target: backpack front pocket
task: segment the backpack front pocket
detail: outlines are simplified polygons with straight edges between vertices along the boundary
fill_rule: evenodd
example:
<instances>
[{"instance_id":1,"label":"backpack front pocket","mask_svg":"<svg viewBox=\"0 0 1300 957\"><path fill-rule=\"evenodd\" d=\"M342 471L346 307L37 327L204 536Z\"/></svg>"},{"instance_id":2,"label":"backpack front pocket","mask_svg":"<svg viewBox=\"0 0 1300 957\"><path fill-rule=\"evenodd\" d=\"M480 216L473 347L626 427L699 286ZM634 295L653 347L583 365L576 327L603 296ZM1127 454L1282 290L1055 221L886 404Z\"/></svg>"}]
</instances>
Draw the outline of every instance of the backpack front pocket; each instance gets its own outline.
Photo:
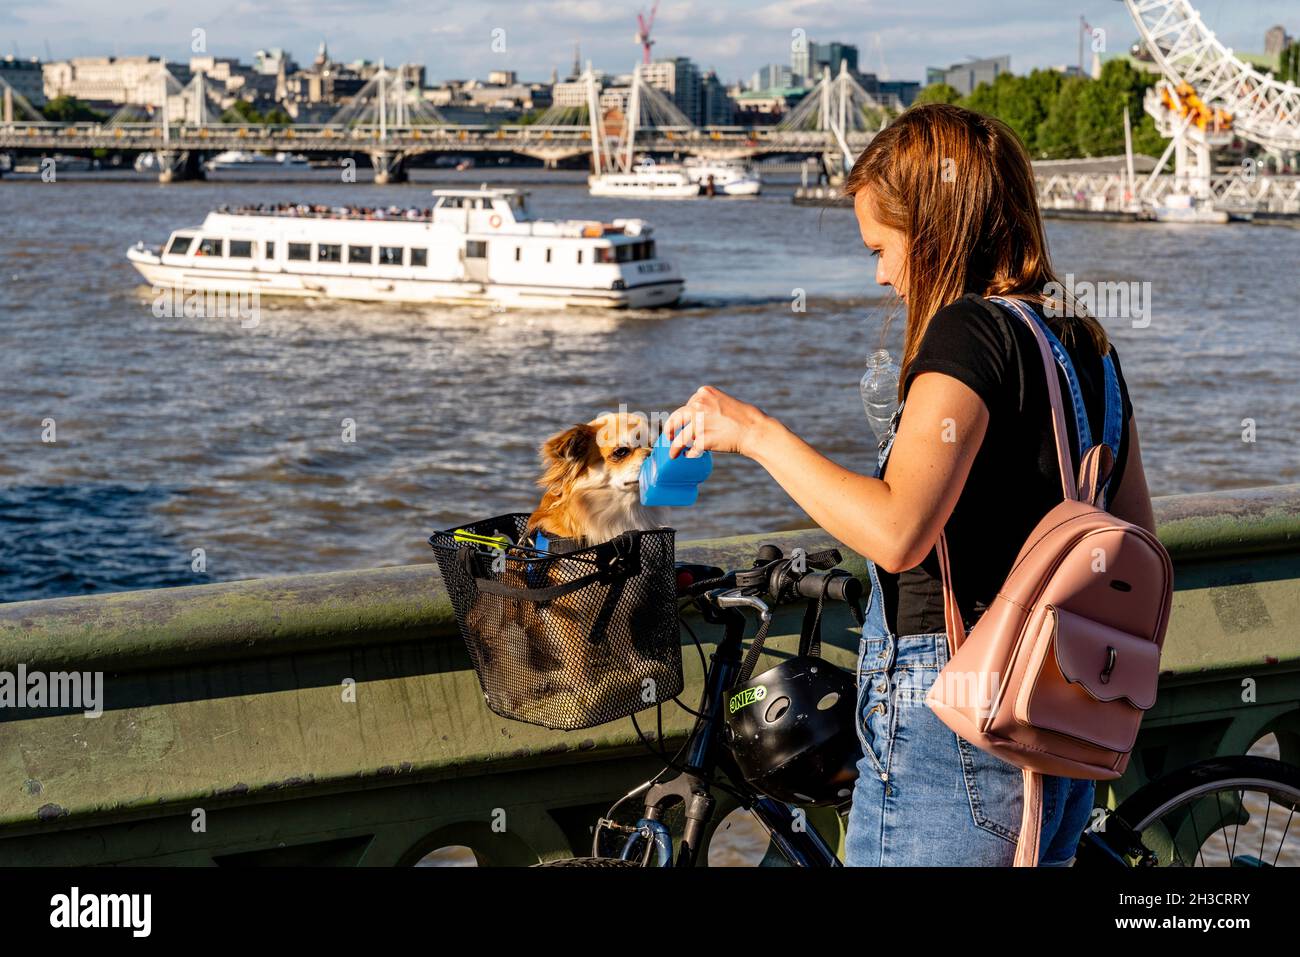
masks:
<instances>
[{"instance_id":1,"label":"backpack front pocket","mask_svg":"<svg viewBox=\"0 0 1300 957\"><path fill-rule=\"evenodd\" d=\"M1119 752L1130 752L1138 732L1142 715L1155 701L1159 670L1160 649L1157 643L1048 604L1015 705L1015 719L1024 726L1058 733L1095 746Z\"/></svg>"}]
</instances>

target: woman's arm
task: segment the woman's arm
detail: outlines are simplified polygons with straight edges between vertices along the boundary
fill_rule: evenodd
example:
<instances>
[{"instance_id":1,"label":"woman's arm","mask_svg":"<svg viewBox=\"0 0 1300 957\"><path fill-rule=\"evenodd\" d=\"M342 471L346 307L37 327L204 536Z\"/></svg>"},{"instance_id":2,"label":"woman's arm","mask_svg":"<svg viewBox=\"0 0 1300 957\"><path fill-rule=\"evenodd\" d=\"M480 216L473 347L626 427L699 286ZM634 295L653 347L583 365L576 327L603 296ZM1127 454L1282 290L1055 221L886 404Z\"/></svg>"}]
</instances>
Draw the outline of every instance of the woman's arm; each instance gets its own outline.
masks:
<instances>
[{"instance_id":1,"label":"woman's arm","mask_svg":"<svg viewBox=\"0 0 1300 957\"><path fill-rule=\"evenodd\" d=\"M1136 421L1134 416L1130 416L1128 430L1128 450L1121 483L1109 504L1109 513L1147 529L1154 533L1156 526L1148 487L1141 458Z\"/></svg>"},{"instance_id":2,"label":"woman's arm","mask_svg":"<svg viewBox=\"0 0 1300 957\"><path fill-rule=\"evenodd\" d=\"M739 452L760 463L807 514L832 536L893 574L919 564L936 542L961 493L988 424L988 410L976 392L952 376L926 371L913 380L883 480L857 474L827 459L774 418L711 387L702 387L687 405L673 413L665 427L675 456L688 443L695 454L705 451Z\"/></svg>"}]
</instances>

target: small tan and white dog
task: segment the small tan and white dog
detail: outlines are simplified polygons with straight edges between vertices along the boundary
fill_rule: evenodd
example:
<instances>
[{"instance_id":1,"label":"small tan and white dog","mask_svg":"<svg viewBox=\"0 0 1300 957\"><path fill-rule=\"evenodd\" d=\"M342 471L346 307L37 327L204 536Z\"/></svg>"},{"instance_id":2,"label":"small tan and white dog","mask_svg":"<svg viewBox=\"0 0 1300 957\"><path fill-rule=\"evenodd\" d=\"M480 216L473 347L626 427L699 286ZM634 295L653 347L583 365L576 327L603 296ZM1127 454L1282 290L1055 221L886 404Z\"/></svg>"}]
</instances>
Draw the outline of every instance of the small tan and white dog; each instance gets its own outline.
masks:
<instances>
[{"instance_id":1,"label":"small tan and white dog","mask_svg":"<svg viewBox=\"0 0 1300 957\"><path fill-rule=\"evenodd\" d=\"M540 531L550 540L567 539L565 551L607 541L630 529L650 530L666 525L662 510L641 505L638 476L656 438L646 417L633 413L606 413L587 423L575 425L546 439L539 448L543 471L537 482L544 490L542 500L528 520L523 541L531 542ZM636 653L625 627L598 648L589 642L591 595L585 590L541 604L510 602L476 614L471 626L480 630L492 656L501 656L518 683L501 692L512 710L555 707L571 715L599 707L603 681L618 681L617 674L631 667ZM583 573L573 562L561 571L542 559L527 573L519 562L500 579L518 587L544 587L561 583L571 575Z\"/></svg>"},{"instance_id":2,"label":"small tan and white dog","mask_svg":"<svg viewBox=\"0 0 1300 957\"><path fill-rule=\"evenodd\" d=\"M665 523L661 511L640 504L639 477L643 461L649 456L654 439L648 419L636 413L606 413L585 424L576 425L547 439L539 449L544 469L538 483L545 491L541 502L529 519L526 534L531 535L540 528L549 538L573 538L582 546L604 542L629 529L653 529Z\"/></svg>"}]
</instances>

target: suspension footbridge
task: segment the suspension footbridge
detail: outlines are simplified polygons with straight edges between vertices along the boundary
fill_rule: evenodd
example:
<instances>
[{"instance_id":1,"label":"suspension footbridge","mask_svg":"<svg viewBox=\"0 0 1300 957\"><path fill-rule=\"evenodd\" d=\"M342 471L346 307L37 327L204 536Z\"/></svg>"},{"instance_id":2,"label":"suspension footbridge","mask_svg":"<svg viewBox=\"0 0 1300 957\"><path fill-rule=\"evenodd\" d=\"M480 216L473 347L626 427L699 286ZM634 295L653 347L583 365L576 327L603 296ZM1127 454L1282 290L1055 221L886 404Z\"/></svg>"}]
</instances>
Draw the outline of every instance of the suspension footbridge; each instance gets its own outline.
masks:
<instances>
[{"instance_id":1,"label":"suspension footbridge","mask_svg":"<svg viewBox=\"0 0 1300 957\"><path fill-rule=\"evenodd\" d=\"M429 153L463 155L512 153L539 159L549 166L594 151L587 108L553 108L532 124L498 126L449 123L406 78L408 71L383 68L326 123L286 125L220 122L222 112L202 72L184 87L161 65L157 107L127 106L104 122L49 122L12 90L5 87L0 125L0 151L77 153L95 150L154 153L163 181L201 176L204 156L228 150L298 152L319 158L365 156L373 164L377 183L401 181L412 158ZM863 107L875 104L843 67L839 78L827 74L785 121L773 127L694 126L678 110L662 111L637 130L637 148L645 153L698 155L719 158L779 156L820 157L836 165L868 144L872 132L863 123ZM642 103L671 102L648 88Z\"/></svg>"}]
</instances>

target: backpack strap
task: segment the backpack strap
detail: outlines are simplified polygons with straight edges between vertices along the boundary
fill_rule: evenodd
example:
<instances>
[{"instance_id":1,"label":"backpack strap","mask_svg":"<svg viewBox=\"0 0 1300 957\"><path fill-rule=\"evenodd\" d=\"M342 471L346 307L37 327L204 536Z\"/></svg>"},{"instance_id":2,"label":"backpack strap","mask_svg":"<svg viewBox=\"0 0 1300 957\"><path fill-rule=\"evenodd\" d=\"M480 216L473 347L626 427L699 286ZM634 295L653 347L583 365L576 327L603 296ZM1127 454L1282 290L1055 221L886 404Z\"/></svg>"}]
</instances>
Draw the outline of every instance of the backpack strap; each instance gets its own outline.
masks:
<instances>
[{"instance_id":1,"label":"backpack strap","mask_svg":"<svg viewBox=\"0 0 1300 957\"><path fill-rule=\"evenodd\" d=\"M1056 362L1044 329L1031 309L1018 300L1001 297L990 297L1022 320L1030 329L1037 343L1044 370L1052 412L1053 432L1056 446L1064 500L1078 500L1079 492L1068 442L1068 435L1059 381L1056 372ZM941 531L936 547L943 593L946 629L949 641L950 657L964 641L966 634L952 582L946 533ZM1088 492L1094 491L1090 485Z\"/></svg>"},{"instance_id":2,"label":"backpack strap","mask_svg":"<svg viewBox=\"0 0 1300 957\"><path fill-rule=\"evenodd\" d=\"M1064 499L1077 499L1077 489L1074 466L1068 443L1068 435L1059 380L1056 374L1057 355L1052 348L1052 342L1060 343L1031 308L1019 300L1002 297L989 297L1015 314L1028 326L1035 338L1043 365L1053 417L1053 426ZM1060 353L1073 394L1079 398L1073 403L1078 411L1083 405L1077 380L1067 354L1062 347ZM1081 422L1079 433L1081 453L1091 445L1086 412L1076 416L1077 423Z\"/></svg>"},{"instance_id":3,"label":"backpack strap","mask_svg":"<svg viewBox=\"0 0 1300 957\"><path fill-rule=\"evenodd\" d=\"M1070 391L1071 407L1075 420L1081 472L1094 472L1097 466L1084 466L1085 458L1095 445L1077 373L1067 351L1057 336L1038 314L1021 301L998 297L990 298L1013 310L1024 319L1028 317L1043 334L1058 365L1065 377ZM1123 427L1123 401L1113 360L1108 352L1102 359L1103 375L1103 430L1102 441L1109 449L1111 467L1118 459ZM1098 493L1107 489L1111 473L1109 468L1101 472L1097 488ZM1097 502L1098 494L1080 495L1081 500Z\"/></svg>"}]
</instances>

